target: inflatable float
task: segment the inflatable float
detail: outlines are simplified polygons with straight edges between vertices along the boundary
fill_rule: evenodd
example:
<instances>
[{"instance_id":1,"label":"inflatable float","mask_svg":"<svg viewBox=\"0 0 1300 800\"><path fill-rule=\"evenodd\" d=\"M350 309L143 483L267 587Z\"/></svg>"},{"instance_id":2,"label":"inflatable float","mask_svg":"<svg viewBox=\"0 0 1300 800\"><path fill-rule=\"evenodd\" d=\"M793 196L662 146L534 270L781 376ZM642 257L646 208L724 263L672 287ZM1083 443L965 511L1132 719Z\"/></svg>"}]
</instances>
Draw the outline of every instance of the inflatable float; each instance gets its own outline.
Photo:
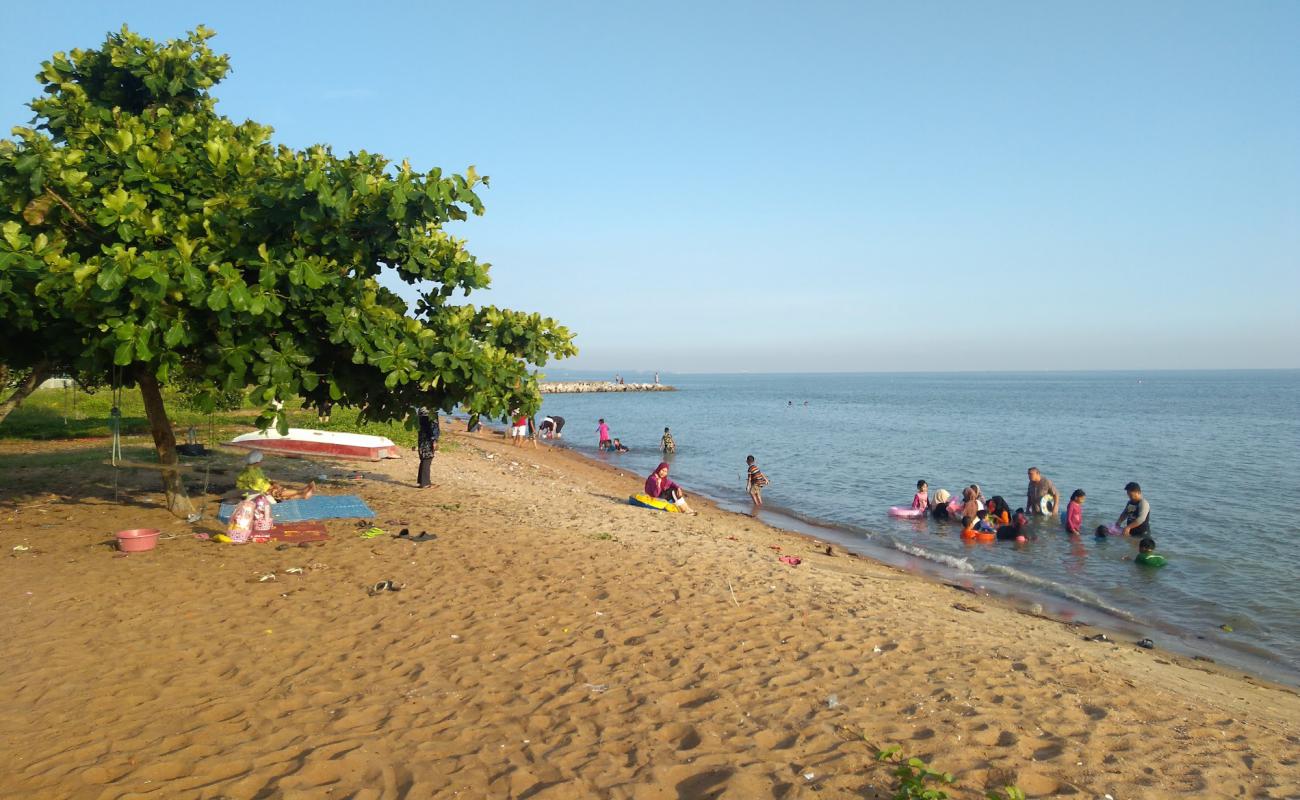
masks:
<instances>
[{"instance_id":1,"label":"inflatable float","mask_svg":"<svg viewBox=\"0 0 1300 800\"><path fill-rule=\"evenodd\" d=\"M663 511L673 513L679 513L680 509L670 501L654 498L642 493L631 496L628 499L629 505L655 510Z\"/></svg>"},{"instance_id":2,"label":"inflatable float","mask_svg":"<svg viewBox=\"0 0 1300 800\"><path fill-rule=\"evenodd\" d=\"M897 506L893 506L888 509L888 515L900 518L917 518L925 516L927 509L921 509Z\"/></svg>"},{"instance_id":3,"label":"inflatable float","mask_svg":"<svg viewBox=\"0 0 1300 800\"><path fill-rule=\"evenodd\" d=\"M1146 567L1162 567L1166 565L1167 561L1163 556L1153 553L1141 553L1134 559L1138 565Z\"/></svg>"}]
</instances>

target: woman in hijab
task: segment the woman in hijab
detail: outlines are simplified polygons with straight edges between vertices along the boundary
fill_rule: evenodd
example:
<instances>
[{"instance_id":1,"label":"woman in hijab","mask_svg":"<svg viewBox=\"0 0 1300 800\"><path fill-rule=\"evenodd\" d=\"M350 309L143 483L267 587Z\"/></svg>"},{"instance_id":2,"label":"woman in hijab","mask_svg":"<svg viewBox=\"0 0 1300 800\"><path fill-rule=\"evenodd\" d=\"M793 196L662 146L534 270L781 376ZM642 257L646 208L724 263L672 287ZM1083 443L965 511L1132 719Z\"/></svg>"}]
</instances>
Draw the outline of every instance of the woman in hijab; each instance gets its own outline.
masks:
<instances>
[{"instance_id":1,"label":"woman in hijab","mask_svg":"<svg viewBox=\"0 0 1300 800\"><path fill-rule=\"evenodd\" d=\"M422 489L429 488L433 486L430 480L431 463L435 455L440 434L440 428L436 414L430 415L428 409L421 407L418 411L418 433L417 450L419 458L419 465L417 479L417 486Z\"/></svg>"},{"instance_id":2,"label":"woman in hijab","mask_svg":"<svg viewBox=\"0 0 1300 800\"><path fill-rule=\"evenodd\" d=\"M689 514L695 514L686 501L685 495L680 487L668 477L669 465L665 462L661 462L655 470L647 479L645 483L645 493L651 497L666 500L672 502L682 511Z\"/></svg>"}]
</instances>

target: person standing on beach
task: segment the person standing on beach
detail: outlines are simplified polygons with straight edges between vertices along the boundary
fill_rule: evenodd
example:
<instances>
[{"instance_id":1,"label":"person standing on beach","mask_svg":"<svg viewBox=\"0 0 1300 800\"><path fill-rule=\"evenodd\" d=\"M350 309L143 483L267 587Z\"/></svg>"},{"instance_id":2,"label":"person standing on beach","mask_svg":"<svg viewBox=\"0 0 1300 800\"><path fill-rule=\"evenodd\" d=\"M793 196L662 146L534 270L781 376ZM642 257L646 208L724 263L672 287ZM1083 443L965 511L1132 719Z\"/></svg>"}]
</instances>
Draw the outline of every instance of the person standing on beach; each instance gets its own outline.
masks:
<instances>
[{"instance_id":1,"label":"person standing on beach","mask_svg":"<svg viewBox=\"0 0 1300 800\"><path fill-rule=\"evenodd\" d=\"M754 455L748 455L746 460L747 466L747 486L748 492L755 506L760 507L763 505L761 491L769 482L766 476L757 467Z\"/></svg>"},{"instance_id":2,"label":"person standing on beach","mask_svg":"<svg viewBox=\"0 0 1300 800\"><path fill-rule=\"evenodd\" d=\"M665 427L663 435L661 439L661 451L666 454L671 454L675 453L675 441L670 431L669 427Z\"/></svg>"},{"instance_id":3,"label":"person standing on beach","mask_svg":"<svg viewBox=\"0 0 1300 800\"><path fill-rule=\"evenodd\" d=\"M1051 515L1059 509L1060 501L1060 496L1059 492L1052 482L1043 476L1037 467L1030 467L1028 471L1028 486L1025 510L1032 515ZM1046 502L1050 497L1050 504Z\"/></svg>"},{"instance_id":4,"label":"person standing on beach","mask_svg":"<svg viewBox=\"0 0 1300 800\"><path fill-rule=\"evenodd\" d=\"M598 421L598 449L603 450L609 449L611 443L610 431L609 427L604 419L600 418Z\"/></svg>"},{"instance_id":5,"label":"person standing on beach","mask_svg":"<svg viewBox=\"0 0 1300 800\"><path fill-rule=\"evenodd\" d=\"M522 447L527 436L529 428L529 417L521 411L516 411L512 413L511 439L513 444L518 447Z\"/></svg>"},{"instance_id":6,"label":"person standing on beach","mask_svg":"<svg viewBox=\"0 0 1300 800\"><path fill-rule=\"evenodd\" d=\"M440 435L440 427L436 413L431 416L427 408L421 407L417 413L418 432L417 447L417 453L419 457L419 464L417 478L417 487L421 489L432 488L430 477L431 464L436 452Z\"/></svg>"},{"instance_id":7,"label":"person standing on beach","mask_svg":"<svg viewBox=\"0 0 1300 800\"><path fill-rule=\"evenodd\" d=\"M1124 486L1130 500L1116 522L1116 526L1122 526L1121 535L1148 537L1150 528L1149 522L1150 506L1148 501L1144 499L1140 485L1135 482L1131 482Z\"/></svg>"}]
</instances>

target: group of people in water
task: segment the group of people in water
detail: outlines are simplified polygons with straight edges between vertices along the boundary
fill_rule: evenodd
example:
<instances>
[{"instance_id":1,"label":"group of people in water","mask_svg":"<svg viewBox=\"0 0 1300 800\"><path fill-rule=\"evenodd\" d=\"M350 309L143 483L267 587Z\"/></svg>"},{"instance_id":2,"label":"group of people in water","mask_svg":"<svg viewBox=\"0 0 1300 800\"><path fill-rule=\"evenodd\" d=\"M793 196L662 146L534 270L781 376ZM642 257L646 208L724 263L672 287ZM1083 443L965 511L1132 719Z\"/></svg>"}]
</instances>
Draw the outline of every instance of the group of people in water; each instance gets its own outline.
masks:
<instances>
[{"instance_id":1,"label":"group of people in water","mask_svg":"<svg viewBox=\"0 0 1300 800\"><path fill-rule=\"evenodd\" d=\"M920 516L927 514L936 519L958 520L963 524L962 537L969 540L1024 542L1033 535L1028 523L1035 516L1058 517L1070 535L1081 535L1083 523L1083 507L1088 497L1083 489L1073 491L1065 508L1061 509L1061 495L1053 483L1034 466L1027 471L1029 481L1024 506L1013 510L1000 494L986 498L977 483L963 488L960 498L954 498L947 490L939 489L932 498L926 480L918 481L911 508ZM1128 500L1113 526L1099 525L1093 530L1096 537L1119 536L1140 537L1138 563L1148 566L1163 566L1166 560L1155 552L1155 541L1150 535L1150 506L1137 482L1130 482L1124 487Z\"/></svg>"}]
</instances>

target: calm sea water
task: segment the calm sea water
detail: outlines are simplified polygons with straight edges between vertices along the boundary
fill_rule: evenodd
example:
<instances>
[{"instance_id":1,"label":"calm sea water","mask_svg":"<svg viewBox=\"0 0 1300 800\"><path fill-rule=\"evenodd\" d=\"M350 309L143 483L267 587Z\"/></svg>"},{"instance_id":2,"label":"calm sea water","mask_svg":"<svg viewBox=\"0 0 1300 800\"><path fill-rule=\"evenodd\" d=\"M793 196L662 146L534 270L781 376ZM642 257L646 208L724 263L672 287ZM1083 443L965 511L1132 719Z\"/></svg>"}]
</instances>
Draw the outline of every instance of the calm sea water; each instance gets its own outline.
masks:
<instances>
[{"instance_id":1,"label":"calm sea water","mask_svg":"<svg viewBox=\"0 0 1300 800\"><path fill-rule=\"evenodd\" d=\"M1014 374L879 374L664 376L681 391L675 393L547 395L542 412L564 415L566 446L646 475L661 458L657 446L664 426L671 426L677 445L671 474L688 490L748 509L743 477L745 456L752 453L772 482L763 493L773 522L795 517L829 526L839 542L871 554L898 553L1004 592L1061 600L1061 608L1084 609L1148 633L1160 643L1174 642L1295 680L1300 654L1300 371ZM1086 490L1085 530L1114 521L1125 503L1124 483L1139 481L1152 507L1152 534L1170 564L1156 571L1134 565L1136 541L1067 536L1057 520L1036 523L1037 538L1027 544L965 544L955 523L895 520L885 513L890 505L908 505L918 478L955 493L972 482L1016 507L1024 504L1028 466L1039 466L1066 497L1077 487ZM595 428L600 416L633 452L620 455L597 453Z\"/></svg>"}]
</instances>

